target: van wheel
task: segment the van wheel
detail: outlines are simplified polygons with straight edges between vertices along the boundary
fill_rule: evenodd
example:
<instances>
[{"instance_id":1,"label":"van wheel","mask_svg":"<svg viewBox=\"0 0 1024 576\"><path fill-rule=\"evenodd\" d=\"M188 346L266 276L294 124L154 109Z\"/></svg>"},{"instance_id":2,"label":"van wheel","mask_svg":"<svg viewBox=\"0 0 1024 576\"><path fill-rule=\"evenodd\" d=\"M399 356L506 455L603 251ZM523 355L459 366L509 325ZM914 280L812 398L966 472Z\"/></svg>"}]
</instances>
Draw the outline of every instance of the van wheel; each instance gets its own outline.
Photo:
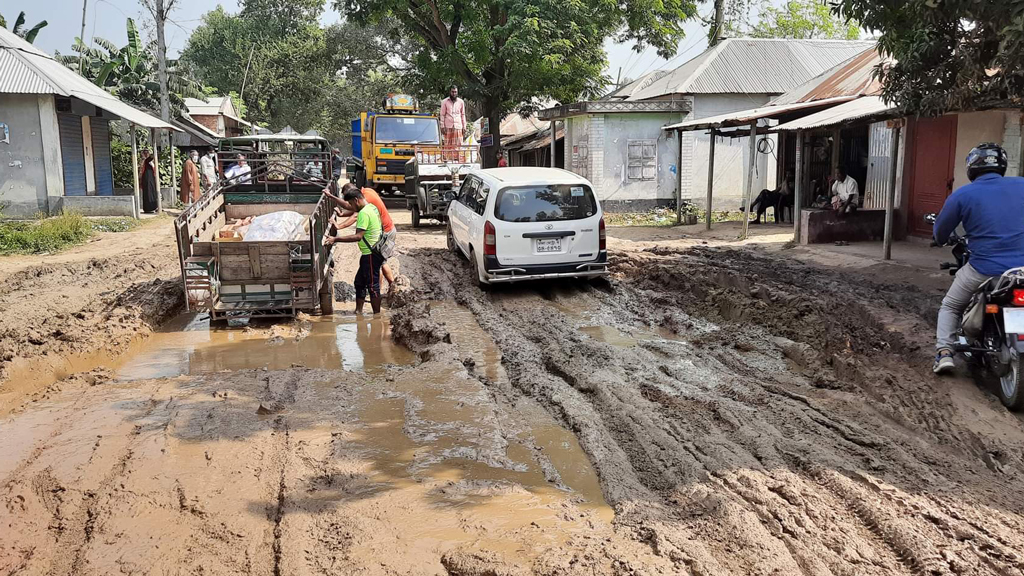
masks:
<instances>
[{"instance_id":1,"label":"van wheel","mask_svg":"<svg viewBox=\"0 0 1024 576\"><path fill-rule=\"evenodd\" d=\"M480 280L481 276L480 271L480 265L474 251L471 249L469 256L473 273L473 279L475 280L477 287L483 290L488 290L489 285Z\"/></svg>"},{"instance_id":2,"label":"van wheel","mask_svg":"<svg viewBox=\"0 0 1024 576\"><path fill-rule=\"evenodd\" d=\"M1021 361L1020 356L1015 346L1011 346L1009 352L1009 365L1004 375L1000 376L999 383L998 396L1005 407L1012 411L1018 411L1024 408L1024 372L1021 368Z\"/></svg>"},{"instance_id":3,"label":"van wheel","mask_svg":"<svg viewBox=\"0 0 1024 576\"><path fill-rule=\"evenodd\" d=\"M414 204L411 211L412 215L412 226L415 228L419 228L421 225L421 216L419 206Z\"/></svg>"},{"instance_id":4,"label":"van wheel","mask_svg":"<svg viewBox=\"0 0 1024 576\"><path fill-rule=\"evenodd\" d=\"M461 255L453 234L450 222L446 225L447 249L451 252L457 255Z\"/></svg>"}]
</instances>

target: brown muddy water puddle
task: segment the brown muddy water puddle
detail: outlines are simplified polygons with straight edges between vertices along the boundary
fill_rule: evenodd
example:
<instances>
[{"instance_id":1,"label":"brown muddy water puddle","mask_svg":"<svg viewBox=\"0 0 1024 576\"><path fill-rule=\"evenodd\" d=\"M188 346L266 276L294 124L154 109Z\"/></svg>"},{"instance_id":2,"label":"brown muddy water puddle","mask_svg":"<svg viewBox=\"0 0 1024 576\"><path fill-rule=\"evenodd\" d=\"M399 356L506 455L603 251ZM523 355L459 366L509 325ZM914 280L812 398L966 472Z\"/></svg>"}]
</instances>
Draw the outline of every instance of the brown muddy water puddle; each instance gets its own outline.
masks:
<instances>
[{"instance_id":1,"label":"brown muddy water puddle","mask_svg":"<svg viewBox=\"0 0 1024 576\"><path fill-rule=\"evenodd\" d=\"M342 489L322 485L314 490L297 484L300 499L316 500L339 515L378 526L371 537L356 539L346 554L354 561L390 566L397 574L414 570L422 560L461 546L525 562L544 551L609 528L615 514L604 498L595 470L576 439L532 399L501 400L486 382L507 383L498 348L468 310L451 303L436 303L462 356L473 358L469 371L458 362L419 362L416 354L391 340L389 319L338 315L243 328L210 328L206 319L192 315L179 317L117 360L97 358L88 362L111 371L115 381L89 388L80 396L57 392L0 421L0 435L12 443L0 473L3 479L52 432L56 415L72 409L74 428L88 430L88 439L119 437L136 422L124 406L145 403L140 387L178 398L165 428L183 436L162 453L152 452L152 464L134 464L173 483L229 486L250 465L236 453L250 449L229 435L202 437L208 426L259 430L285 422L296 446L326 446L320 467L359 481ZM267 368L267 378L291 378L280 371L294 367L343 370L299 377L295 403L268 417L256 414L263 393L249 371ZM232 516L227 502L216 505L197 496L198 502ZM226 468L214 472L208 468L210 461Z\"/></svg>"}]
</instances>

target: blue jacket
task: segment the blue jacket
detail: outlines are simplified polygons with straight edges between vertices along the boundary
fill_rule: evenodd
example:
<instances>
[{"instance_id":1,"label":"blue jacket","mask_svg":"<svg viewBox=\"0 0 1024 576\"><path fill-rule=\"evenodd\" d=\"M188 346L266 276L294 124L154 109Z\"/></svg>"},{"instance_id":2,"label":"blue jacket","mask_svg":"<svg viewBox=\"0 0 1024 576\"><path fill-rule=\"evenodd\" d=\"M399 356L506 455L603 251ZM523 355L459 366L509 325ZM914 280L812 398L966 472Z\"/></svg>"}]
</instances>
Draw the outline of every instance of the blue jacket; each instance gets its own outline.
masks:
<instances>
[{"instance_id":1,"label":"blue jacket","mask_svg":"<svg viewBox=\"0 0 1024 576\"><path fill-rule=\"evenodd\" d=\"M1001 177L996 174L984 174L955 191L945 202L934 224L933 233L937 242L943 245L961 222L969 243L971 265L981 274L992 276L1000 275L1008 269L1024 266L1024 177Z\"/></svg>"}]
</instances>

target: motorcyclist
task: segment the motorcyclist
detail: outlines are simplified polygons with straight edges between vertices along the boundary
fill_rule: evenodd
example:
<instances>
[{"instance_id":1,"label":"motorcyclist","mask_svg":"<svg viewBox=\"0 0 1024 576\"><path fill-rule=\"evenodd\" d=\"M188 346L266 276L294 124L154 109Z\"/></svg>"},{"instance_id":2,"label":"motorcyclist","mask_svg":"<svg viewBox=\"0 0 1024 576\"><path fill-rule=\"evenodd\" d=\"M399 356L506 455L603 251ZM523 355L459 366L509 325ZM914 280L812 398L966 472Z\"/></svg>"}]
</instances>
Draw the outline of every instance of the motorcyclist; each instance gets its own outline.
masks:
<instances>
[{"instance_id":1,"label":"motorcyclist","mask_svg":"<svg viewBox=\"0 0 1024 576\"><path fill-rule=\"evenodd\" d=\"M952 284L942 302L937 319L936 347L937 351L933 371L937 374L948 372L954 367L953 350L962 316L976 290L987 280L1013 268L1024 266L1024 177L1004 177L1007 167L1007 154L1003 148L993 143L983 143L971 150L966 159L968 177L971 182L959 188L945 202L934 223L933 235L939 245L945 244L958 225L962 224L970 249L970 261L958 270Z\"/></svg>"}]
</instances>

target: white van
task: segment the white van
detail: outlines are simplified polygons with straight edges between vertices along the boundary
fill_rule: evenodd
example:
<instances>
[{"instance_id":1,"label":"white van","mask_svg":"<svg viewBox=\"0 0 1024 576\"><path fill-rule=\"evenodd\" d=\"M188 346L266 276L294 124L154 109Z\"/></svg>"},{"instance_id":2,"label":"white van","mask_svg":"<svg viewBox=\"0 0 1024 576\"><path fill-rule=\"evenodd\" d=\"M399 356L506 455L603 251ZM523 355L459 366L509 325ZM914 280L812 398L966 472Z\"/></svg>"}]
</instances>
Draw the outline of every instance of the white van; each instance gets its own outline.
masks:
<instances>
[{"instance_id":1,"label":"white van","mask_svg":"<svg viewBox=\"0 0 1024 576\"><path fill-rule=\"evenodd\" d=\"M516 167L476 170L469 172L448 209L447 241L450 251L460 252L472 262L478 282L486 284L555 278L604 276L608 274L604 218L592 186L585 178L561 169L530 167Z\"/></svg>"}]
</instances>

